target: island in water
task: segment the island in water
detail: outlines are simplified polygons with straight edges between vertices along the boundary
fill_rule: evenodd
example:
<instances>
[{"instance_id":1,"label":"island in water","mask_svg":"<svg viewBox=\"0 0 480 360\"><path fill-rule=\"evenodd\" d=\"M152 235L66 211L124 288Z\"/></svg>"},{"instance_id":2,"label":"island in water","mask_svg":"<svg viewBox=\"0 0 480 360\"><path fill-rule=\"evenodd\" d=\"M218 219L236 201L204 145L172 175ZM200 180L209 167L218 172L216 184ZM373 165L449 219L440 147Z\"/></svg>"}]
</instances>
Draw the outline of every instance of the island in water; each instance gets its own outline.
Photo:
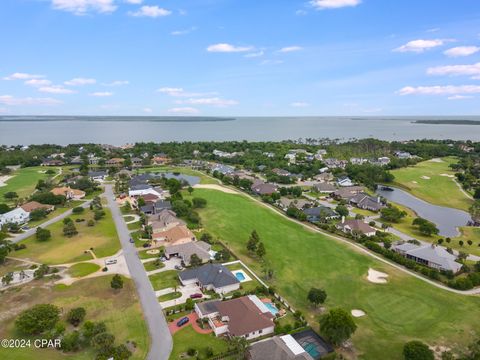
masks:
<instances>
[{"instance_id":1,"label":"island in water","mask_svg":"<svg viewBox=\"0 0 480 360\"><path fill-rule=\"evenodd\" d=\"M432 124L453 125L480 125L480 121L474 120L455 120L451 119L451 120L447 119L443 119L441 120L438 119L434 120L417 120L411 123L420 124Z\"/></svg>"}]
</instances>

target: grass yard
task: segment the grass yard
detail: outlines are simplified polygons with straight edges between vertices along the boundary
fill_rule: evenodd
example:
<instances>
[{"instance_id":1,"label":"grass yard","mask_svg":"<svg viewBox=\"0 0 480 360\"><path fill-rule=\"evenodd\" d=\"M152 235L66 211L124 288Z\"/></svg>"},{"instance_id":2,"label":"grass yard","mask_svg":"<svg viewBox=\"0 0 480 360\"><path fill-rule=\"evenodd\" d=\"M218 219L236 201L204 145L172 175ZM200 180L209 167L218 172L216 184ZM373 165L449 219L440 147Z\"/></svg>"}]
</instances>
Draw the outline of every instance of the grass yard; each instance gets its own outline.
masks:
<instances>
[{"instance_id":1,"label":"grass yard","mask_svg":"<svg viewBox=\"0 0 480 360\"><path fill-rule=\"evenodd\" d=\"M226 294L227 296L231 295L235 292L239 291L243 293L247 293L251 291L254 291L257 287L261 287L262 285L255 278L252 274L251 272L246 269L239 263L234 263L236 264L228 265L227 268L231 271L238 270L242 270L253 280L242 282L240 285L240 289L234 291L230 294Z\"/></svg>"},{"instance_id":2,"label":"grass yard","mask_svg":"<svg viewBox=\"0 0 480 360\"><path fill-rule=\"evenodd\" d=\"M137 230L141 229L142 225L140 221L138 221L133 223L127 224L127 228L130 230Z\"/></svg>"},{"instance_id":3,"label":"grass yard","mask_svg":"<svg viewBox=\"0 0 480 360\"><path fill-rule=\"evenodd\" d=\"M189 348L195 348L199 353L199 358L207 358L207 348L211 348L216 355L226 352L228 349L228 343L224 339L215 337L213 334L199 334L190 326L188 326L177 332L173 337L174 344L172 352L170 356L171 360L183 359L186 357L186 353Z\"/></svg>"},{"instance_id":4,"label":"grass yard","mask_svg":"<svg viewBox=\"0 0 480 360\"><path fill-rule=\"evenodd\" d=\"M16 192L20 198L25 198L30 196L33 192L37 184L38 180L45 179L51 176L56 176L54 175L48 175L44 173L46 170L51 169L58 173L58 168L34 167L29 167L25 168L22 168L12 172L9 176L14 176L6 182L7 186L0 187L0 202L4 202L3 195L8 192Z\"/></svg>"},{"instance_id":5,"label":"grass yard","mask_svg":"<svg viewBox=\"0 0 480 360\"><path fill-rule=\"evenodd\" d=\"M83 252L91 247L98 258L114 255L120 248L120 244L114 223L109 209L105 208L106 216L100 220L92 227L87 226L87 220L93 218L93 214L88 210L81 214L77 215L71 215L70 218L75 222L76 219L85 219L86 221L79 223L75 223L78 234L70 238L63 236L63 222L59 221L45 228L50 230L52 235L51 239L45 242L36 241L35 234L20 243L27 245L26 249L14 252L15 257L32 259L32 260L48 264L60 264L87 260L92 259L90 255Z\"/></svg>"},{"instance_id":6,"label":"grass yard","mask_svg":"<svg viewBox=\"0 0 480 360\"><path fill-rule=\"evenodd\" d=\"M147 272L157 270L162 268L166 266L165 265L163 262L155 260L151 261L150 261L143 264Z\"/></svg>"},{"instance_id":7,"label":"grass yard","mask_svg":"<svg viewBox=\"0 0 480 360\"><path fill-rule=\"evenodd\" d=\"M69 268L68 273L73 277L81 277L86 276L95 272L99 270L100 266L96 264L92 263L88 263L84 262L85 263L78 263L74 265Z\"/></svg>"},{"instance_id":8,"label":"grass yard","mask_svg":"<svg viewBox=\"0 0 480 360\"><path fill-rule=\"evenodd\" d=\"M182 293L180 292L174 292L159 296L158 299L159 302L162 302L170 300L176 299L182 296Z\"/></svg>"},{"instance_id":9,"label":"grass yard","mask_svg":"<svg viewBox=\"0 0 480 360\"><path fill-rule=\"evenodd\" d=\"M175 270L169 270L162 272L149 276L150 282L151 282L154 289L155 290L159 290L167 288L174 288L174 287L179 285L178 274L179 273Z\"/></svg>"},{"instance_id":10,"label":"grass yard","mask_svg":"<svg viewBox=\"0 0 480 360\"><path fill-rule=\"evenodd\" d=\"M206 199L209 205L200 212L205 229L220 239L258 274L262 274L260 262L247 255L246 244L252 230L256 229L266 248L266 257L274 271L274 280L270 282L277 290L294 308L302 311L311 325L318 330L316 312L307 301L307 294L311 286L324 288L328 295L326 305L328 309L339 305L347 310L360 309L366 312L367 316L354 320L359 326L352 340L360 359L384 359L387 348L390 359L402 359L402 350L404 343L413 339L419 339L431 345L445 345L463 348L479 336L480 326L476 315L480 305L480 298L457 295L437 288L357 251L351 247L329 237L308 230L241 195L232 195L213 190L197 189L198 195ZM389 281L385 286L371 283L365 278L369 267L389 274Z\"/></svg>"},{"instance_id":11,"label":"grass yard","mask_svg":"<svg viewBox=\"0 0 480 360\"><path fill-rule=\"evenodd\" d=\"M430 203L442 206L451 207L467 211L473 201L465 195L456 184L453 178L446 176L442 176L442 174L446 175L453 176L454 172L449 168L449 164L455 163L456 159L452 157L444 157L441 162L431 161L423 161L411 167L397 169L392 171L395 177L394 184L408 191L414 195ZM421 177L428 177L428 179Z\"/></svg>"},{"instance_id":12,"label":"grass yard","mask_svg":"<svg viewBox=\"0 0 480 360\"><path fill-rule=\"evenodd\" d=\"M111 275L79 281L70 286L52 287L43 282L34 282L2 293L2 306L0 310L0 338L25 338L16 332L14 326L14 320L20 312L36 304L47 303L55 304L63 309L63 320L68 311L72 308L80 306L86 308L86 320L97 321L105 321L108 331L114 335L117 344L124 343L128 340L137 342L137 347L130 360L143 360L147 355L149 344L149 337L147 328L136 293L135 286L131 280L124 278L124 288L117 293L110 288ZM0 348L0 359L5 360L22 360L39 359L60 360L64 359L75 360L89 360L95 358L94 353L91 349L70 353L65 353L52 349L37 349L33 346L29 348L9 349ZM68 332L73 329L67 326Z\"/></svg>"},{"instance_id":13,"label":"grass yard","mask_svg":"<svg viewBox=\"0 0 480 360\"><path fill-rule=\"evenodd\" d=\"M143 250L138 252L138 255L140 259L144 259L157 258L163 253L164 248L162 247L158 248L154 248L154 249L147 248L147 250ZM149 251L153 251L155 250L159 250L159 252L157 253L149 253ZM142 243L144 243L143 241Z\"/></svg>"},{"instance_id":14,"label":"grass yard","mask_svg":"<svg viewBox=\"0 0 480 360\"><path fill-rule=\"evenodd\" d=\"M34 227L40 225L45 222L56 217L56 216L60 215L69 210L82 204L83 204L83 201L78 200L76 201L70 201L64 206L57 206L52 212L48 213L47 217L46 218L35 221L29 221L28 224L29 227Z\"/></svg>"}]
</instances>

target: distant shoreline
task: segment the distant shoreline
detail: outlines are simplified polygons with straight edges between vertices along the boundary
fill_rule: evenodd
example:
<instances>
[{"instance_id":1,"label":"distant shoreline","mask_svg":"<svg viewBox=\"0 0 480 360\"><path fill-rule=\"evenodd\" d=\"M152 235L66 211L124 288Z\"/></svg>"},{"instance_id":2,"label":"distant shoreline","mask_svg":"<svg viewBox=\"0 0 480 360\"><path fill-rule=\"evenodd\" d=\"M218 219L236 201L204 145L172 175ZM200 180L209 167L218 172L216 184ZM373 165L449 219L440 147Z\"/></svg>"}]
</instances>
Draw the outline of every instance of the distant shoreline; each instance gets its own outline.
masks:
<instances>
[{"instance_id":1,"label":"distant shoreline","mask_svg":"<svg viewBox=\"0 0 480 360\"><path fill-rule=\"evenodd\" d=\"M474 120L417 120L412 122L412 123L417 124L437 124L442 125L440 124L457 125L480 125L480 121Z\"/></svg>"},{"instance_id":2,"label":"distant shoreline","mask_svg":"<svg viewBox=\"0 0 480 360\"><path fill-rule=\"evenodd\" d=\"M112 122L117 122L121 121L128 122L207 122L216 122L233 121L237 118L229 117L196 117L168 116L0 116L0 122L41 122L64 121L82 121L89 122L93 121Z\"/></svg>"}]
</instances>

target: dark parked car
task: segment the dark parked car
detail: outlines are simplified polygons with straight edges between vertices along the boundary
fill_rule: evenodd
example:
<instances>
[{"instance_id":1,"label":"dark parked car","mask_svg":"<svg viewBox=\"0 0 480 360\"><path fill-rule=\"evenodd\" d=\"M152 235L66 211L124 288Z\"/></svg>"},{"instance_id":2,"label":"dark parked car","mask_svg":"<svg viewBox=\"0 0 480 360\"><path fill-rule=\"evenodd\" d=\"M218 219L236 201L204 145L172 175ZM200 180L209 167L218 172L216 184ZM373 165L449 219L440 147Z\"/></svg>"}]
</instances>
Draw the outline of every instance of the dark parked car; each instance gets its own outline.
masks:
<instances>
[{"instance_id":1,"label":"dark parked car","mask_svg":"<svg viewBox=\"0 0 480 360\"><path fill-rule=\"evenodd\" d=\"M188 323L189 322L189 318L188 317L184 317L182 318L177 322L177 326L180 327Z\"/></svg>"},{"instance_id":2,"label":"dark parked car","mask_svg":"<svg viewBox=\"0 0 480 360\"><path fill-rule=\"evenodd\" d=\"M199 293L193 293L195 294L191 294L190 297L191 299L195 299L202 298L203 296L203 294Z\"/></svg>"},{"instance_id":3,"label":"dark parked car","mask_svg":"<svg viewBox=\"0 0 480 360\"><path fill-rule=\"evenodd\" d=\"M148 248L152 246L151 245L150 243L144 243L143 246L144 248Z\"/></svg>"},{"instance_id":4,"label":"dark parked car","mask_svg":"<svg viewBox=\"0 0 480 360\"><path fill-rule=\"evenodd\" d=\"M130 243L134 243L134 240L131 238L129 239Z\"/></svg>"}]
</instances>

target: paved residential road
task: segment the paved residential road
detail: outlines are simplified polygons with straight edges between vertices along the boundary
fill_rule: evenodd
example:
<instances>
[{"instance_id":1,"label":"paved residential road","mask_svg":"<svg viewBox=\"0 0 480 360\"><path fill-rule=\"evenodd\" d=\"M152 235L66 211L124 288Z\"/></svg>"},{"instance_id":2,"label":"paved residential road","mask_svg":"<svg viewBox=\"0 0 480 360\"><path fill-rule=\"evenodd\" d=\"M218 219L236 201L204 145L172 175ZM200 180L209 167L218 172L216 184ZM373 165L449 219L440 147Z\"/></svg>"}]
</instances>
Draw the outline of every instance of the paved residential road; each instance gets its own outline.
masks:
<instances>
[{"instance_id":1,"label":"paved residential road","mask_svg":"<svg viewBox=\"0 0 480 360\"><path fill-rule=\"evenodd\" d=\"M130 233L124 221L118 205L114 199L113 189L111 184L105 184L105 191L104 195L106 196L123 250L123 254L126 260L130 274L135 283L138 292L144 315L149 329L151 341L150 348L147 358L149 360L168 360L173 346L173 341L160 305L156 297L143 265L138 256L134 244L129 243Z\"/></svg>"},{"instance_id":2,"label":"paved residential road","mask_svg":"<svg viewBox=\"0 0 480 360\"><path fill-rule=\"evenodd\" d=\"M35 234L37 228L40 226L43 228L48 226L61 220L62 220L72 214L72 209L70 209L59 215L44 222L43 223L31 228L23 233L20 234L11 239L9 239L12 243L16 243L20 241L24 240L34 234ZM86 208L90 205L91 201L92 200L89 200L78 206L80 206Z\"/></svg>"}]
</instances>

